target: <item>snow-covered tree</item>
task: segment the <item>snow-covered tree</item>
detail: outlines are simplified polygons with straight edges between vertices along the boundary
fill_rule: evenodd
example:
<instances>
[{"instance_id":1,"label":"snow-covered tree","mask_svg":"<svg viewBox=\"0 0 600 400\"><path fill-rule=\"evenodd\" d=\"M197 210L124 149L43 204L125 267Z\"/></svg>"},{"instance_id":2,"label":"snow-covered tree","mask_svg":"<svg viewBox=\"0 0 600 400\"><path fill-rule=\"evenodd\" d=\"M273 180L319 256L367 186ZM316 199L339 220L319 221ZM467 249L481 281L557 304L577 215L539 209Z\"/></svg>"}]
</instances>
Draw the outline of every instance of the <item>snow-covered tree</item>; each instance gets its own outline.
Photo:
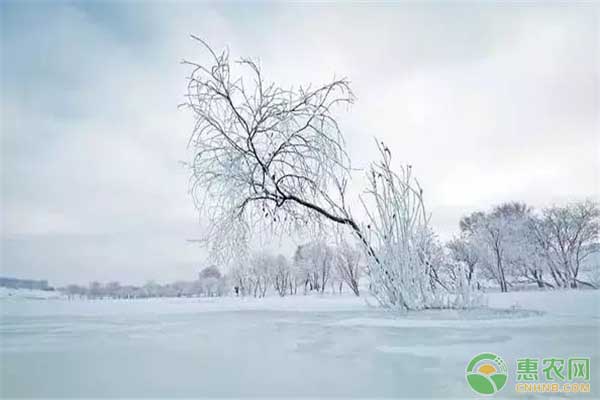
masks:
<instances>
[{"instance_id":1,"label":"snow-covered tree","mask_svg":"<svg viewBox=\"0 0 600 400\"><path fill-rule=\"evenodd\" d=\"M556 206L544 209L534 228L535 237L545 256L550 273L557 286L575 288L582 284L591 285L587 282L580 281L579 277L582 267L591 255L600 251L600 245L598 237L600 222L600 210L598 202L588 201L574 203L563 207Z\"/></svg>"},{"instance_id":2,"label":"snow-covered tree","mask_svg":"<svg viewBox=\"0 0 600 400\"><path fill-rule=\"evenodd\" d=\"M85 296L87 293L87 289L84 287L79 285L73 284L68 284L63 290L67 295L69 299L81 297Z\"/></svg>"},{"instance_id":3,"label":"snow-covered tree","mask_svg":"<svg viewBox=\"0 0 600 400\"><path fill-rule=\"evenodd\" d=\"M87 296L91 298L99 298L103 297L104 293L104 288L101 282L94 281L90 282L88 288L87 292Z\"/></svg>"},{"instance_id":4,"label":"snow-covered tree","mask_svg":"<svg viewBox=\"0 0 600 400\"><path fill-rule=\"evenodd\" d=\"M222 278L222 275L218 267L214 265L210 266L202 269L199 273L199 279L211 278L220 279Z\"/></svg>"},{"instance_id":5,"label":"snow-covered tree","mask_svg":"<svg viewBox=\"0 0 600 400\"><path fill-rule=\"evenodd\" d=\"M541 248L535 238L534 226L536 222L536 217L530 208L527 213L516 217L511 217L511 235L508 242L509 249L507 253L507 258L510 265L510 272L515 282L534 283L540 288L552 288L555 286L547 281L547 262Z\"/></svg>"},{"instance_id":6,"label":"snow-covered tree","mask_svg":"<svg viewBox=\"0 0 600 400\"><path fill-rule=\"evenodd\" d=\"M325 291L327 283L330 281L334 264L335 258L333 249L323 241L316 240L298 247L295 256L295 262L303 272L305 292L308 290L314 290L322 293Z\"/></svg>"},{"instance_id":7,"label":"snow-covered tree","mask_svg":"<svg viewBox=\"0 0 600 400\"><path fill-rule=\"evenodd\" d=\"M113 282L108 282L104 287L104 295L110 298L118 298L122 297L121 288L121 284L117 281L111 281Z\"/></svg>"},{"instance_id":8,"label":"snow-covered tree","mask_svg":"<svg viewBox=\"0 0 600 400\"><path fill-rule=\"evenodd\" d=\"M596 288L600 288L600 252L596 252L590 257L589 262L589 266L588 271L586 271L589 278L591 284Z\"/></svg>"},{"instance_id":9,"label":"snow-covered tree","mask_svg":"<svg viewBox=\"0 0 600 400\"><path fill-rule=\"evenodd\" d=\"M598 221L600 212L596 203L588 201L560 207L552 207L543 210L539 216L529 207L521 203L508 203L498 206L490 214L476 213L460 227L467 227L471 235L469 239L479 257L484 272L498 282L502 291L507 291L511 283L536 283L540 288L549 287L576 287L580 284L592 285L578 278L581 268L590 255L598 251Z\"/></svg>"},{"instance_id":10,"label":"snow-covered tree","mask_svg":"<svg viewBox=\"0 0 600 400\"><path fill-rule=\"evenodd\" d=\"M460 224L464 237L468 244L466 255L480 264L482 275L497 282L502 292L507 292L514 276L518 274L517 267L521 267L521 271L525 273L532 270L534 276L541 278L541 273L536 275L537 265L530 254L526 254L525 249L531 250L527 245L529 239L528 232L532 209L523 203L513 202L502 204L494 208L489 214L477 212L468 217L462 219Z\"/></svg>"},{"instance_id":11,"label":"snow-covered tree","mask_svg":"<svg viewBox=\"0 0 600 400\"><path fill-rule=\"evenodd\" d=\"M336 252L335 263L336 270L339 277L352 291L357 296L359 296L359 280L362 274L362 269L364 268L363 261L363 256L364 252L353 248L347 241L342 241L335 249Z\"/></svg>"},{"instance_id":12,"label":"snow-covered tree","mask_svg":"<svg viewBox=\"0 0 600 400\"><path fill-rule=\"evenodd\" d=\"M506 254L511 236L511 226L508 220L499 216L491 216L481 221L476 230L477 241L483 244L482 248L484 263L484 272L487 272L488 276L494 279L499 285L501 292L508 292L508 281L507 270L509 266Z\"/></svg>"},{"instance_id":13,"label":"snow-covered tree","mask_svg":"<svg viewBox=\"0 0 600 400\"><path fill-rule=\"evenodd\" d=\"M471 283L475 275L476 269L480 262L481 253L474 242L472 242L469 236L464 234L459 237L451 240L446 245L450 253L451 258L458 263L462 263L465 267L465 271L467 282Z\"/></svg>"},{"instance_id":14,"label":"snow-covered tree","mask_svg":"<svg viewBox=\"0 0 600 400\"><path fill-rule=\"evenodd\" d=\"M142 288L142 293L144 297L159 297L160 295L160 285L155 282L156 281L150 280L145 283L145 284Z\"/></svg>"},{"instance_id":15,"label":"snow-covered tree","mask_svg":"<svg viewBox=\"0 0 600 400\"><path fill-rule=\"evenodd\" d=\"M244 296L249 295L253 292L252 284L252 280L250 276L250 268L249 263L242 261L244 260L237 259L231 266L230 275L230 279L233 283L233 285L237 287L239 295Z\"/></svg>"},{"instance_id":16,"label":"snow-covered tree","mask_svg":"<svg viewBox=\"0 0 600 400\"><path fill-rule=\"evenodd\" d=\"M296 295L298 290L298 286L302 287L306 281L306 275L303 267L296 259L296 252L294 258L288 263L290 271L289 294L292 295Z\"/></svg>"},{"instance_id":17,"label":"snow-covered tree","mask_svg":"<svg viewBox=\"0 0 600 400\"><path fill-rule=\"evenodd\" d=\"M264 297L266 294L272 282L274 276L274 272L277 268L278 258L266 251L261 251L259 252L255 252L250 258L249 262L250 266L249 273L249 280L252 292L255 297Z\"/></svg>"},{"instance_id":18,"label":"snow-covered tree","mask_svg":"<svg viewBox=\"0 0 600 400\"><path fill-rule=\"evenodd\" d=\"M227 51L217 55L210 47L205 46L212 60L209 66L187 62L192 68L188 83L187 102L183 105L193 111L196 121L190 145L193 150L192 169L192 193L197 206L211 221L205 238L211 245L215 256L227 256L228 251L243 244L251 227L255 229L262 227L283 231L300 226L321 226L320 219L348 225L360 236L360 228L349 216L343 199L350 170L350 164L338 124L332 113L336 106L351 103L353 98L347 79L337 79L317 87L300 87L296 89L285 89L266 81L258 65L250 59L243 59L232 65Z\"/></svg>"},{"instance_id":19,"label":"snow-covered tree","mask_svg":"<svg viewBox=\"0 0 600 400\"><path fill-rule=\"evenodd\" d=\"M280 296L283 297L286 295L292 286L292 271L289 263L285 256L279 255L275 258L274 262L272 274L272 281L275 289Z\"/></svg>"},{"instance_id":20,"label":"snow-covered tree","mask_svg":"<svg viewBox=\"0 0 600 400\"><path fill-rule=\"evenodd\" d=\"M191 190L197 207L210 221L205 239L212 248L213 259L231 259L232 250L247 244L251 229L269 228L277 233L299 228L323 230L328 225L337 224L349 229L362 245L368 257L369 274L375 296L384 306L401 309L424 308L439 303L438 284L432 284L431 233L423 204L422 191L414 179L410 166L402 168L399 175L392 172L389 149L380 146L382 161L372 167L368 195L374 205L365 205L370 222L363 225L355 221L345 200L351 167L339 126L333 112L337 105L349 105L354 99L347 79L336 79L322 85L286 89L266 81L257 62L245 58L232 65L227 51L217 54L200 39L194 37L207 51L211 61L208 65L185 61L191 67L185 106L193 112L195 123L190 145L193 153L190 165L192 171ZM331 263L324 263L317 277L308 275L304 283L322 291L329 278Z\"/></svg>"}]
</instances>

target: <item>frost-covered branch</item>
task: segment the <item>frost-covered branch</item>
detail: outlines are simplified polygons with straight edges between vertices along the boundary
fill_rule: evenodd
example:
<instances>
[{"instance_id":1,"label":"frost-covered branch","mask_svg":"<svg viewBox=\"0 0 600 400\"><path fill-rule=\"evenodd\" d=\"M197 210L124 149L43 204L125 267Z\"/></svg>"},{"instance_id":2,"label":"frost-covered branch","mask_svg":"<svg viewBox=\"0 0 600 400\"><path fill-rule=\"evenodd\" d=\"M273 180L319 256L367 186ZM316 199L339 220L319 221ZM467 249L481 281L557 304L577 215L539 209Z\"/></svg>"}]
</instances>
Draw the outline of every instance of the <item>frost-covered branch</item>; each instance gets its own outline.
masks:
<instances>
[{"instance_id":1,"label":"frost-covered branch","mask_svg":"<svg viewBox=\"0 0 600 400\"><path fill-rule=\"evenodd\" d=\"M206 65L185 61L191 68L185 106L194 113L195 123L189 146L193 149L191 188L196 205L211 221L206 238L213 247L214 253L224 255L232 244L242 244L251 225L283 230L290 228L320 226L320 219L350 226L358 235L363 235L345 207L345 192L350 170L350 163L338 124L332 113L335 106L353 103L354 96L346 79L335 79L323 85L285 89L266 81L258 64L248 58L231 63L227 50L218 55L201 39L194 37L209 53L212 62Z\"/></svg>"},{"instance_id":2,"label":"frost-covered branch","mask_svg":"<svg viewBox=\"0 0 600 400\"><path fill-rule=\"evenodd\" d=\"M423 191L413 174L412 167L408 165L400 168L400 172L396 173L392 170L390 150L382 143L378 143L381 159L378 163L373 163L368 173L369 187L362 199L369 221L365 228L368 233L368 241L377 252L378 258L369 257L367 265L371 284L371 292L384 307L406 310L446 306L442 295L448 294L437 273L438 262L435 258L437 251L435 238L429 226L429 216L426 211L423 199Z\"/></svg>"}]
</instances>

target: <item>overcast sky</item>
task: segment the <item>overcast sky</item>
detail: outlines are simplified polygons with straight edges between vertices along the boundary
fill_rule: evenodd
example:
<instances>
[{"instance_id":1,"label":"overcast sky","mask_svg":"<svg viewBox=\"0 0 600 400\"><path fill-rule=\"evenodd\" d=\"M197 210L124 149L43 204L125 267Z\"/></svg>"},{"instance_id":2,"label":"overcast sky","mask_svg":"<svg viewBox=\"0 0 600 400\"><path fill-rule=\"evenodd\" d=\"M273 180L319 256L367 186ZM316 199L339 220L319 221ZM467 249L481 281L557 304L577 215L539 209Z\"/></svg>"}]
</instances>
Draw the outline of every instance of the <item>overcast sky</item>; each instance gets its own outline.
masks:
<instances>
[{"instance_id":1,"label":"overcast sky","mask_svg":"<svg viewBox=\"0 0 600 400\"><path fill-rule=\"evenodd\" d=\"M460 216L508 200L524 201L536 207L599 196L600 172L599 95L600 14L597 6L582 3L567 5L468 3L407 3L372 5L242 3L174 2L103 2L58 3L32 2L2 2L1 45L1 275L49 280L53 284L115 279L135 283L193 278L202 264L205 252L185 240L199 236L198 219L187 191L188 174L179 161L189 158L186 146L192 127L191 115L176 108L184 99L186 68L178 63L183 59L206 62L207 56L188 34L200 35L218 49L228 45L233 57L259 58L265 76L281 84L322 83L337 75L350 78L358 101L351 109L339 109L340 120L355 167L366 167L376 156L373 137L386 141L397 163L410 163L422 183L435 228L443 239L455 234Z\"/></svg>"}]
</instances>

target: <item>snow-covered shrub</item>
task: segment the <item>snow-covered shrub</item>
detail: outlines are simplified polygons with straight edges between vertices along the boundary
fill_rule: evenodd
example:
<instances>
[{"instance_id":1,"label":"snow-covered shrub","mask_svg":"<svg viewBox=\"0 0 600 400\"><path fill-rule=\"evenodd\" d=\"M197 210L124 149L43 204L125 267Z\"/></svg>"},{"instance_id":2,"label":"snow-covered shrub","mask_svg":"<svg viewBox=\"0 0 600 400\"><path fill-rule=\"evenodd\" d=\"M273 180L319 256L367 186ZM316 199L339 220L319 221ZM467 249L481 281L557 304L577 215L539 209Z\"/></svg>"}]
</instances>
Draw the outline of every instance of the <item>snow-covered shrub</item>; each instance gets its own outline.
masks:
<instances>
[{"instance_id":1,"label":"snow-covered shrub","mask_svg":"<svg viewBox=\"0 0 600 400\"><path fill-rule=\"evenodd\" d=\"M471 270L467 264L462 262L457 262L448 256L444 263L440 274L448 292L446 300L446 307L451 308L469 308L483 305L483 300L482 292L478 290L478 284L476 276L476 272Z\"/></svg>"},{"instance_id":2,"label":"snow-covered shrub","mask_svg":"<svg viewBox=\"0 0 600 400\"><path fill-rule=\"evenodd\" d=\"M423 199L423 191L414 177L410 165L401 167L399 175L391 169L391 153L385 145L379 144L382 161L372 164L369 173L369 188L363 201L369 220L365 227L368 239L366 251L368 255L367 267L372 295L386 308L409 310L450 306L450 300L453 296L441 281L437 271L441 264L440 248L429 225L429 216L426 211Z\"/></svg>"}]
</instances>

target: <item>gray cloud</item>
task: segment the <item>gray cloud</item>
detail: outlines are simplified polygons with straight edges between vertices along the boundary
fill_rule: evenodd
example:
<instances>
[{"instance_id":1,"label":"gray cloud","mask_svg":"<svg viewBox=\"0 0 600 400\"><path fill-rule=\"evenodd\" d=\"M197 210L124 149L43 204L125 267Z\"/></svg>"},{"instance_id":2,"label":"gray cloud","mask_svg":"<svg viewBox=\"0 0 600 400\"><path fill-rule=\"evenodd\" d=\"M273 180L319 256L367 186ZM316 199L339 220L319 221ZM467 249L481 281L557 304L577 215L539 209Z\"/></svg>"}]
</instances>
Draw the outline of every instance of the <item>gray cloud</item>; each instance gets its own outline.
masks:
<instances>
[{"instance_id":1,"label":"gray cloud","mask_svg":"<svg viewBox=\"0 0 600 400\"><path fill-rule=\"evenodd\" d=\"M46 278L56 282L118 279L135 281L191 278L205 254L184 240L198 236L197 217L187 193L187 173L178 162L190 156L185 150L192 118L175 107L183 100L186 68L178 64L182 58L206 61L206 54L188 38L191 32L205 38L217 48L229 46L233 56L259 57L266 75L285 85L325 81L336 75L350 78L358 98L357 104L339 114L355 164L363 168L376 157L373 136L387 142L397 163L412 163L425 189L434 222L443 238L454 234L460 215L512 198L538 206L599 195L600 145L598 131L599 55L598 7L593 5L510 5L442 3L383 5L295 5L183 3L152 3L145 5L112 2L92 4L2 3L2 194L2 274ZM361 187L361 174L357 174L356 190Z\"/></svg>"}]
</instances>

